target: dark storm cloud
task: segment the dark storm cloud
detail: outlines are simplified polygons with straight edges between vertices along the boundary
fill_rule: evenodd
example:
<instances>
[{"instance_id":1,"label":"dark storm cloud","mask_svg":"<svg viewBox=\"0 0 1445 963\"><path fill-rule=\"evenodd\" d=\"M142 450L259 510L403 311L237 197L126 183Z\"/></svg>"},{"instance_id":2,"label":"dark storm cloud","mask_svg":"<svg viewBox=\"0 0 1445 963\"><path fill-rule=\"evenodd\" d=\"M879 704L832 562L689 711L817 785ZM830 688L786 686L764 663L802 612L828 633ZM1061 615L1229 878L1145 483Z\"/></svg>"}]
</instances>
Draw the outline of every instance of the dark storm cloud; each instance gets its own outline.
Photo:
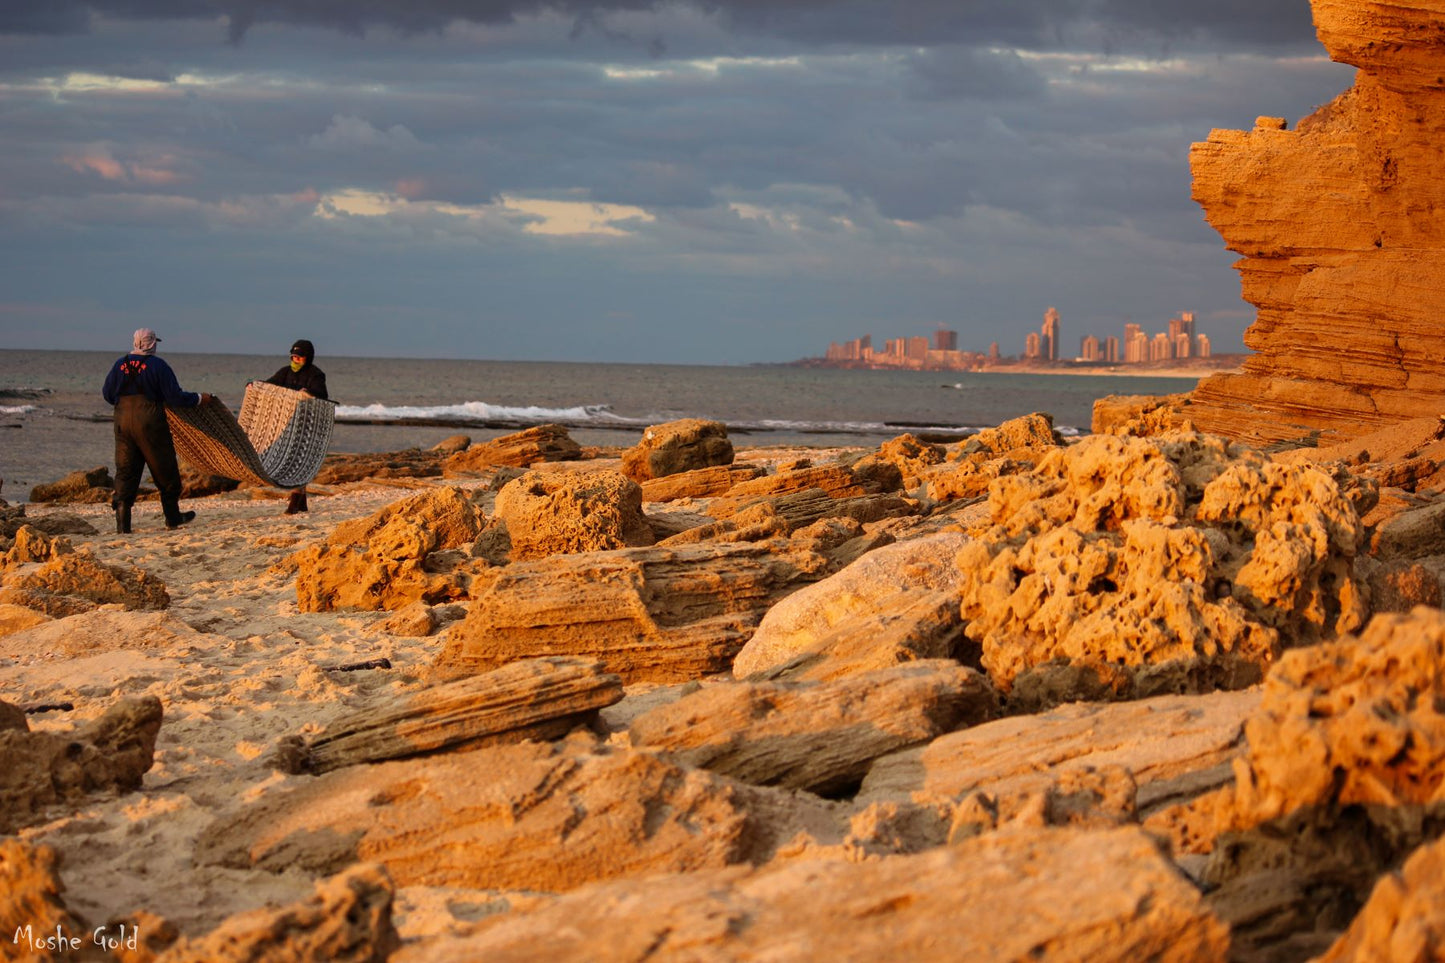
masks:
<instances>
[{"instance_id":1,"label":"dark storm cloud","mask_svg":"<svg viewBox=\"0 0 1445 963\"><path fill-rule=\"evenodd\" d=\"M1082 40L1122 48L1149 47L1217 38L1258 46L1309 43L1313 37L1307 0L1174 0L961 0L696 0L692 5L720 14L739 28L810 42L872 44L973 42L1049 47ZM623 11L655 11L676 4L676 0L11 0L0 6L0 33L67 33L85 30L93 14L115 19L226 19L233 41L257 24L311 25L358 33L375 26L415 32L439 29L457 20L494 25L549 9L575 17L581 31L602 15Z\"/></svg>"}]
</instances>

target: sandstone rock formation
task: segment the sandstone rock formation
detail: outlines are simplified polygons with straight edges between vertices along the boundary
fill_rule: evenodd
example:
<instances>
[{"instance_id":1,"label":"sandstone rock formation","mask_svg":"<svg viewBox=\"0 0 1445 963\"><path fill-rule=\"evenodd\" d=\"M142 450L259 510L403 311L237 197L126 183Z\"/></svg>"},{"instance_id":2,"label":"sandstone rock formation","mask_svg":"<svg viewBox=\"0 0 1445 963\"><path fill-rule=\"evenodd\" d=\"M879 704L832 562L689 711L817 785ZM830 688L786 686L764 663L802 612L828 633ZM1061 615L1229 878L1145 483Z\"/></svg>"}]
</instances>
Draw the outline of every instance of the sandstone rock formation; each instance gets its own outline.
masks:
<instances>
[{"instance_id":1,"label":"sandstone rock formation","mask_svg":"<svg viewBox=\"0 0 1445 963\"><path fill-rule=\"evenodd\" d=\"M1425 960L1439 957L1445 944L1445 840L1437 840L1423 846L1411 855L1400 870L1387 873L1378 880L1367 903L1343 936L1319 959L1319 963L1349 963L1362 960Z\"/></svg>"},{"instance_id":2,"label":"sandstone rock formation","mask_svg":"<svg viewBox=\"0 0 1445 963\"><path fill-rule=\"evenodd\" d=\"M856 786L874 758L987 719L997 711L997 696L982 675L948 660L910 662L825 683L728 683L713 685L636 718L628 730L632 745L663 750L674 760L756 784L806 789L826 796Z\"/></svg>"},{"instance_id":3,"label":"sandstone rock formation","mask_svg":"<svg viewBox=\"0 0 1445 963\"><path fill-rule=\"evenodd\" d=\"M59 537L48 537L40 530L28 524L18 527L11 545L0 558L0 573L26 563L42 563L72 552L73 548L69 540Z\"/></svg>"},{"instance_id":4,"label":"sandstone rock formation","mask_svg":"<svg viewBox=\"0 0 1445 963\"><path fill-rule=\"evenodd\" d=\"M953 561L969 537L954 531L874 549L832 576L800 590L769 609L753 635L732 664L733 673L738 679L779 667L795 657L818 650L820 643L842 625L867 621L858 631L880 648L880 626L876 618L908 611L912 602L942 590L956 613L961 574ZM915 624L915 657L950 657L952 643L961 631L961 620L954 618L940 622L927 605L913 613L923 618ZM896 651L891 649L883 664L897 659Z\"/></svg>"},{"instance_id":5,"label":"sandstone rock formation","mask_svg":"<svg viewBox=\"0 0 1445 963\"><path fill-rule=\"evenodd\" d=\"M463 490L455 488L441 488L406 498L366 518L339 524L323 543L299 550L286 561L296 572L297 605L302 611L317 612L341 609L392 610L420 600L429 603L469 597L472 581L488 568L487 563L470 557L469 550L483 528L482 512Z\"/></svg>"},{"instance_id":6,"label":"sandstone rock formation","mask_svg":"<svg viewBox=\"0 0 1445 963\"><path fill-rule=\"evenodd\" d=\"M62 617L92 610L101 605L118 604L129 610L153 610L166 608L171 603L165 585L156 577L134 566L105 564L87 547L81 550L53 554L49 560L33 568L26 566L18 567L0 580L0 602L27 607L54 617Z\"/></svg>"},{"instance_id":7,"label":"sandstone rock formation","mask_svg":"<svg viewBox=\"0 0 1445 963\"><path fill-rule=\"evenodd\" d=\"M55 849L47 845L34 845L9 835L0 837L0 934L0 955L9 960L59 960L72 957L67 948L49 953L44 950L44 940L60 932L72 936L87 932L66 907L63 897L64 887L58 872L58 857Z\"/></svg>"},{"instance_id":8,"label":"sandstone rock formation","mask_svg":"<svg viewBox=\"0 0 1445 963\"><path fill-rule=\"evenodd\" d=\"M293 963L385 963L401 943L392 920L393 887L383 867L365 863L318 882L312 898L280 909L260 909L233 916L207 935L179 941L158 957L154 963L249 963L255 961L284 959Z\"/></svg>"},{"instance_id":9,"label":"sandstone rock formation","mask_svg":"<svg viewBox=\"0 0 1445 963\"><path fill-rule=\"evenodd\" d=\"M571 461L581 457L582 450L561 425L548 424L533 427L486 442L474 444L464 450L446 457L443 464L443 472L446 477L453 477L478 474L500 466L529 467L539 462Z\"/></svg>"},{"instance_id":10,"label":"sandstone rock formation","mask_svg":"<svg viewBox=\"0 0 1445 963\"><path fill-rule=\"evenodd\" d=\"M453 453L434 449L414 449L377 453L328 453L312 484L318 486L334 485L374 478L423 478L441 476L443 462Z\"/></svg>"},{"instance_id":11,"label":"sandstone rock formation","mask_svg":"<svg viewBox=\"0 0 1445 963\"><path fill-rule=\"evenodd\" d=\"M315 736L289 741L281 747L282 768L290 772L323 773L350 765L527 740L557 739L624 696L619 677L601 672L598 663L557 658L520 661L486 673L431 687L421 692L352 711Z\"/></svg>"},{"instance_id":12,"label":"sandstone rock formation","mask_svg":"<svg viewBox=\"0 0 1445 963\"><path fill-rule=\"evenodd\" d=\"M394 963L460 963L481 959L570 961L678 959L717 961L751 959L804 963L819 960L888 960L931 961L1044 959L1058 963L1128 963L1139 961L1216 963L1228 957L1228 931L1205 905L1196 888L1169 864L1154 841L1134 827L1102 831L1063 829L986 836L918 855L867 861L801 861L754 871L706 871L629 883L604 884L564 896L549 906L502 921L470 937L443 938L401 950Z\"/></svg>"},{"instance_id":13,"label":"sandstone rock formation","mask_svg":"<svg viewBox=\"0 0 1445 963\"><path fill-rule=\"evenodd\" d=\"M803 547L745 544L656 547L556 556L502 567L472 603L467 618L449 629L445 646L435 663L443 676L466 674L525 658L560 655L597 659L626 681L683 682L727 670L765 611L782 597L831 571L827 557Z\"/></svg>"},{"instance_id":14,"label":"sandstone rock formation","mask_svg":"<svg viewBox=\"0 0 1445 963\"><path fill-rule=\"evenodd\" d=\"M1359 511L1373 496L1373 488L1313 466L1284 466L1206 435L1181 433L1150 440L1101 434L1047 455L1034 472L1002 477L991 488L988 505L994 526L962 547L957 557L966 633L982 645L982 664L1018 710L1063 701L1240 687L1258 682L1281 649L1358 629L1369 611L1351 564L1364 547Z\"/></svg>"},{"instance_id":15,"label":"sandstone rock formation","mask_svg":"<svg viewBox=\"0 0 1445 963\"><path fill-rule=\"evenodd\" d=\"M506 484L496 495L494 513L506 526L510 560L519 561L542 558L554 554L598 551L652 545L656 539L643 514L641 486L620 473L606 469L572 472L531 471Z\"/></svg>"},{"instance_id":16,"label":"sandstone rock formation","mask_svg":"<svg viewBox=\"0 0 1445 963\"><path fill-rule=\"evenodd\" d=\"M1439 131L1445 122L1439 79L1445 70L1445 49L1437 33L1438 8L1432 3L1365 0L1313 0L1315 28L1331 59L1358 67L1354 86L1289 130L1283 118L1260 118L1251 132L1217 130L1192 149L1193 195L1229 249L1238 252L1243 295L1259 312L1244 341L1254 351L1240 374L1213 375L1194 390L1188 415L1198 429L1259 443L1317 436L1324 442L1351 437L1402 420L1445 412L1445 381L1439 359L1445 355L1445 334L1439 324L1445 301L1438 279L1445 264L1445 228L1433 213L1445 205L1445 187L1438 176L1445 154Z\"/></svg>"},{"instance_id":17,"label":"sandstone rock formation","mask_svg":"<svg viewBox=\"0 0 1445 963\"><path fill-rule=\"evenodd\" d=\"M151 768L156 738L163 718L160 699L149 697L119 701L101 717L67 735L0 727L0 833L12 833L41 816L51 805L72 804L88 793L105 791L126 792L139 788L144 773Z\"/></svg>"},{"instance_id":18,"label":"sandstone rock formation","mask_svg":"<svg viewBox=\"0 0 1445 963\"><path fill-rule=\"evenodd\" d=\"M623 452L621 470L628 477L639 483L689 471L729 465L733 462L734 449L727 435L726 426L719 422L700 419L685 419L648 427L637 444Z\"/></svg>"},{"instance_id":19,"label":"sandstone rock formation","mask_svg":"<svg viewBox=\"0 0 1445 963\"><path fill-rule=\"evenodd\" d=\"M602 879L763 863L802 830L830 842L838 833L826 804L773 789L752 787L700 770L689 770L642 751L596 749L580 741L547 745L530 743L481 749L473 752L348 768L282 788L219 819L197 842L197 860L231 866L332 873L357 861L383 862L396 884L563 891Z\"/></svg>"},{"instance_id":20,"label":"sandstone rock formation","mask_svg":"<svg viewBox=\"0 0 1445 963\"><path fill-rule=\"evenodd\" d=\"M763 476L765 472L759 466L745 465L728 465L693 469L641 482L644 502L665 502L686 498L702 498L723 495L736 484Z\"/></svg>"},{"instance_id":21,"label":"sandstone rock formation","mask_svg":"<svg viewBox=\"0 0 1445 963\"><path fill-rule=\"evenodd\" d=\"M1445 782L1445 711L1438 697L1439 680L1445 672L1445 614L1421 608L1408 615L1378 615L1361 634L1286 652L1265 681L1262 702L1244 726L1248 750L1233 761L1234 780L1194 803L1203 836L1211 857L1204 873L1213 907L1232 925L1240 955L1293 946L1299 958L1321 950L1348 925L1378 879L1414 849L1445 832L1445 808L1439 789Z\"/></svg>"},{"instance_id":22,"label":"sandstone rock formation","mask_svg":"<svg viewBox=\"0 0 1445 963\"><path fill-rule=\"evenodd\" d=\"M102 466L91 469L72 472L56 482L34 486L30 492L29 501L36 503L86 503L109 502L113 496L114 482L108 469Z\"/></svg>"},{"instance_id":23,"label":"sandstone rock formation","mask_svg":"<svg viewBox=\"0 0 1445 963\"><path fill-rule=\"evenodd\" d=\"M1261 702L1258 689L1193 696L1160 696L1128 703L1071 703L1037 715L1002 718L946 734L925 745L884 756L872 765L854 801L859 810L875 812L873 834L886 841L890 825L908 820L913 841L904 849L945 843L948 839L1011 822L1049 826L1080 821L1076 814L1063 811L1082 783L1123 775L1125 798L1114 804L1116 814L1141 823L1161 837L1172 840L1176 854L1199 852L1197 838L1202 831L1211 841L1217 830L1189 807L1231 783L1233 762L1243 754L1243 727ZM1091 808L1105 809L1100 799Z\"/></svg>"},{"instance_id":24,"label":"sandstone rock formation","mask_svg":"<svg viewBox=\"0 0 1445 963\"><path fill-rule=\"evenodd\" d=\"M926 483L926 493L933 501L944 502L973 498L986 494L994 478L1032 470L1045 455L1063 445L1062 438L1053 427L1052 416L1045 413L1033 413L981 431L963 442L945 449L944 462L919 467L920 481Z\"/></svg>"}]
</instances>

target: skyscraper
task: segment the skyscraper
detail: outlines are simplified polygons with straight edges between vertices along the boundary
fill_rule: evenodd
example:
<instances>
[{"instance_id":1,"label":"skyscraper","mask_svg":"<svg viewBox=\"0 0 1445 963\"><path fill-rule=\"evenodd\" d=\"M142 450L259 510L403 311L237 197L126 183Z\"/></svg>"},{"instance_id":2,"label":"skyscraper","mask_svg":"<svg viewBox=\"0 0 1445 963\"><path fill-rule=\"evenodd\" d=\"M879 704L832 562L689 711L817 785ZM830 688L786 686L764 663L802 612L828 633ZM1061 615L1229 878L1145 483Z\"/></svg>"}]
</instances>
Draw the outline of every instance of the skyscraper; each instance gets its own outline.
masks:
<instances>
[{"instance_id":1,"label":"skyscraper","mask_svg":"<svg viewBox=\"0 0 1445 963\"><path fill-rule=\"evenodd\" d=\"M1042 357L1052 361L1058 360L1058 356L1060 328L1060 318L1058 310L1051 306L1046 311L1041 331L1041 337L1040 352Z\"/></svg>"}]
</instances>

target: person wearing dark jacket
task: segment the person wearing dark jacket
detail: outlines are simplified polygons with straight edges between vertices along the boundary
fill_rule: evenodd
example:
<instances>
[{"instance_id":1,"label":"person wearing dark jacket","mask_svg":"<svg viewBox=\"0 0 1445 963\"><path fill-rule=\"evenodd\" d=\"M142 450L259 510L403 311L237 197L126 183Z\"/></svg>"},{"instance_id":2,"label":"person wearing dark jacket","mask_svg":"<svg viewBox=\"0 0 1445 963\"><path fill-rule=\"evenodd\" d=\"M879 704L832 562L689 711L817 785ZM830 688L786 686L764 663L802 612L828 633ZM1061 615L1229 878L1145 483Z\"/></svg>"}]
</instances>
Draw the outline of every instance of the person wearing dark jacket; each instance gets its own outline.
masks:
<instances>
[{"instance_id":1,"label":"person wearing dark jacket","mask_svg":"<svg viewBox=\"0 0 1445 963\"><path fill-rule=\"evenodd\" d=\"M132 351L114 362L101 390L105 400L114 406L113 418L116 472L112 504L115 512L117 534L131 533L131 511L138 492L143 469L148 468L159 493L167 529L174 529L196 518L194 511L180 512L181 477L164 406L190 407L210 401L213 395L183 391L169 365L154 353L159 339L151 328L142 328L134 331Z\"/></svg>"},{"instance_id":2,"label":"person wearing dark jacket","mask_svg":"<svg viewBox=\"0 0 1445 963\"><path fill-rule=\"evenodd\" d=\"M325 373L314 364L315 350L310 340L300 339L293 343L290 352L290 365L281 368L265 381L288 389L304 391L317 398L328 399L328 394Z\"/></svg>"},{"instance_id":3,"label":"person wearing dark jacket","mask_svg":"<svg viewBox=\"0 0 1445 963\"><path fill-rule=\"evenodd\" d=\"M314 364L315 350L311 341L299 338L290 348L290 365L281 368L265 382L301 392L304 396L328 399L328 392L325 373ZM291 490L285 514L289 515L308 511L306 487Z\"/></svg>"}]
</instances>

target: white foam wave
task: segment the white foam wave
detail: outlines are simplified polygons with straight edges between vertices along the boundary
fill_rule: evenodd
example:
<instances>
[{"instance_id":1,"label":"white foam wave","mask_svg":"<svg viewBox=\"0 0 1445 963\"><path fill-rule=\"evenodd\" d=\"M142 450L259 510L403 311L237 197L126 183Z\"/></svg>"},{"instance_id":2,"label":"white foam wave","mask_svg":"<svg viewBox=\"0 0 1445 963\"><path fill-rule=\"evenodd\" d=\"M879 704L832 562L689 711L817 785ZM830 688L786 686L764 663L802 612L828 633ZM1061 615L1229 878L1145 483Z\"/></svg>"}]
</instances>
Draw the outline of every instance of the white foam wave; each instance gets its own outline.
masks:
<instances>
[{"instance_id":1,"label":"white foam wave","mask_svg":"<svg viewBox=\"0 0 1445 963\"><path fill-rule=\"evenodd\" d=\"M453 405L425 406L396 406L377 403L361 406L339 405L335 413L338 420L384 421L403 420L435 420L440 421L471 420L479 422L508 421L542 423L553 421L564 421L570 423L602 423L627 421L614 417L605 405L587 405L564 408L550 408L539 406L501 406L478 401L472 401Z\"/></svg>"}]
</instances>

